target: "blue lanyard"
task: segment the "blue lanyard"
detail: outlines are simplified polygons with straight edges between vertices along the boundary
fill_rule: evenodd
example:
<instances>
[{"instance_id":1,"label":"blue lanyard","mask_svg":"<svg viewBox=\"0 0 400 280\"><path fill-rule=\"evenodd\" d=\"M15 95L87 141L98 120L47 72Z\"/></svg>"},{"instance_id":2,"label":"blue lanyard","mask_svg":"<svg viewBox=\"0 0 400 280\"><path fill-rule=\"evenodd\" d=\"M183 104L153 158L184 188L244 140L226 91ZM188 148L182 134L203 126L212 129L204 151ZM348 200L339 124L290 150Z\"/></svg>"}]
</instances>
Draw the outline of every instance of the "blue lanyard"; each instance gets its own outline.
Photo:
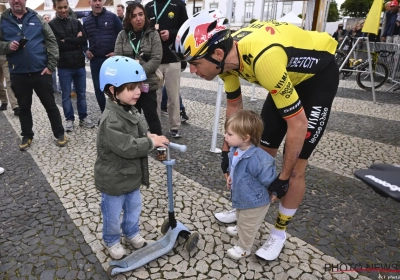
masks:
<instances>
[{"instance_id":1,"label":"blue lanyard","mask_svg":"<svg viewBox=\"0 0 400 280\"><path fill-rule=\"evenodd\" d=\"M154 13L156 18L156 22L157 24L160 17L161 17L165 10L168 5L170 4L171 0L169 0L164 7L159 15L157 17L156 5L156 1L154 1Z\"/></svg>"}]
</instances>

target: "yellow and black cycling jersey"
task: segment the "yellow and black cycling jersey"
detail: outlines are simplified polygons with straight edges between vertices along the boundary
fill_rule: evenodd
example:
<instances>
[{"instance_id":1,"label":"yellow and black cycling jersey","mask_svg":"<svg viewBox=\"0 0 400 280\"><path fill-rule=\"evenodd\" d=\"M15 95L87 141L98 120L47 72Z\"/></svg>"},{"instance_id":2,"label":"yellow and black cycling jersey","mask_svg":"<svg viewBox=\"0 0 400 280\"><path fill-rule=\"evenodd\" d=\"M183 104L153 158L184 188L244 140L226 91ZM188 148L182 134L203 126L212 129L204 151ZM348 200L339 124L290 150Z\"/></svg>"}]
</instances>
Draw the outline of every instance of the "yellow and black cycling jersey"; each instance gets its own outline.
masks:
<instances>
[{"instance_id":1,"label":"yellow and black cycling jersey","mask_svg":"<svg viewBox=\"0 0 400 280\"><path fill-rule=\"evenodd\" d=\"M253 83L258 84L267 89L273 98L275 104L283 118L289 118L302 111L302 106L294 86L310 78L329 64L334 59L337 43L329 34L312 31L306 31L287 23L274 21L262 22L258 21L232 34L237 46L240 64L238 71L230 71L220 74L227 94L228 101L233 101L240 97L241 93L239 77Z\"/></svg>"}]
</instances>

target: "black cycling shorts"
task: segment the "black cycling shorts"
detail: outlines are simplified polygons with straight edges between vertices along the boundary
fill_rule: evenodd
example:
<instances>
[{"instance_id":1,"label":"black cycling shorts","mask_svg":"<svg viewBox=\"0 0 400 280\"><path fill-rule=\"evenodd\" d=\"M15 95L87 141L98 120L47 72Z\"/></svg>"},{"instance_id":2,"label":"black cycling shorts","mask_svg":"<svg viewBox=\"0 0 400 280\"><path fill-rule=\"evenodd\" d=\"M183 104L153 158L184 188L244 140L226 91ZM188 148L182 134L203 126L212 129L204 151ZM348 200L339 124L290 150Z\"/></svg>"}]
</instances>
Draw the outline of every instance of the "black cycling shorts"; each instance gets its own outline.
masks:
<instances>
[{"instance_id":1,"label":"black cycling shorts","mask_svg":"<svg viewBox=\"0 0 400 280\"><path fill-rule=\"evenodd\" d=\"M318 143L327 125L333 101L337 91L339 82L339 74L338 67L333 59L332 62L311 78L295 86L305 112L308 122L308 127L306 137L299 158L304 159L308 159ZM261 116L264 123L264 129L261 140L261 145L270 148L278 148L287 132L287 124L280 114L270 94L268 96L262 108Z\"/></svg>"}]
</instances>

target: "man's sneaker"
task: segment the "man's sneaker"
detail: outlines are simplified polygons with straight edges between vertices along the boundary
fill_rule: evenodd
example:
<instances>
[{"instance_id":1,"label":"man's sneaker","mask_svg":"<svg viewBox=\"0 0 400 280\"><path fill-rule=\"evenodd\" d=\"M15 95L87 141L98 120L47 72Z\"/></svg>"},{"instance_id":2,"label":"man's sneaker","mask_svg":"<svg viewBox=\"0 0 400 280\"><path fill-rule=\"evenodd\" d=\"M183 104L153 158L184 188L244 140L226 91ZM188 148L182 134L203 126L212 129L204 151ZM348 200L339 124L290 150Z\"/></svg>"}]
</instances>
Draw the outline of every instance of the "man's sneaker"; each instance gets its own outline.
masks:
<instances>
[{"instance_id":1,"label":"man's sneaker","mask_svg":"<svg viewBox=\"0 0 400 280\"><path fill-rule=\"evenodd\" d=\"M22 151L26 151L30 146L32 142L32 139L28 137L24 136L21 141L20 145L19 146L19 150Z\"/></svg>"},{"instance_id":2,"label":"man's sneaker","mask_svg":"<svg viewBox=\"0 0 400 280\"><path fill-rule=\"evenodd\" d=\"M168 115L168 111L167 108L161 108L161 113L164 115Z\"/></svg>"},{"instance_id":3,"label":"man's sneaker","mask_svg":"<svg viewBox=\"0 0 400 280\"><path fill-rule=\"evenodd\" d=\"M229 235L233 237L237 237L238 235L238 233L237 226L229 226L231 227L227 227L226 230L228 234Z\"/></svg>"},{"instance_id":4,"label":"man's sneaker","mask_svg":"<svg viewBox=\"0 0 400 280\"><path fill-rule=\"evenodd\" d=\"M63 135L62 135L57 138L56 145L60 147L64 147L68 141L64 133Z\"/></svg>"},{"instance_id":5,"label":"man's sneaker","mask_svg":"<svg viewBox=\"0 0 400 280\"><path fill-rule=\"evenodd\" d=\"M21 108L17 107L13 109L14 113L15 116L19 116L20 114L20 109Z\"/></svg>"},{"instance_id":6,"label":"man's sneaker","mask_svg":"<svg viewBox=\"0 0 400 280\"><path fill-rule=\"evenodd\" d=\"M0 175L4 173L5 169L1 167L0 168Z\"/></svg>"},{"instance_id":7,"label":"man's sneaker","mask_svg":"<svg viewBox=\"0 0 400 280\"><path fill-rule=\"evenodd\" d=\"M283 239L276 237L270 234L268 238L262 246L257 250L255 254L259 257L268 261L271 261L277 259L283 248L284 244L287 238Z\"/></svg>"},{"instance_id":8,"label":"man's sneaker","mask_svg":"<svg viewBox=\"0 0 400 280\"><path fill-rule=\"evenodd\" d=\"M8 109L7 108L8 104L6 103L2 103L0 107L0 111L4 111Z\"/></svg>"},{"instance_id":9,"label":"man's sneaker","mask_svg":"<svg viewBox=\"0 0 400 280\"><path fill-rule=\"evenodd\" d=\"M245 250L243 249L239 246L235 246L232 248L227 250L227 256L235 260L239 260L246 257L250 256L251 252L250 250Z\"/></svg>"},{"instance_id":10,"label":"man's sneaker","mask_svg":"<svg viewBox=\"0 0 400 280\"><path fill-rule=\"evenodd\" d=\"M178 130L170 130L170 135L171 133L172 138L179 138L182 136L180 135Z\"/></svg>"},{"instance_id":11,"label":"man's sneaker","mask_svg":"<svg viewBox=\"0 0 400 280\"><path fill-rule=\"evenodd\" d=\"M111 257L112 258L118 260L125 256L126 255L126 251L124 247L120 244L122 243L118 243L110 247L106 247Z\"/></svg>"},{"instance_id":12,"label":"man's sneaker","mask_svg":"<svg viewBox=\"0 0 400 280\"><path fill-rule=\"evenodd\" d=\"M87 128L91 128L95 127L95 124L88 118L84 118L86 119L80 120L79 125L84 127Z\"/></svg>"},{"instance_id":13,"label":"man's sneaker","mask_svg":"<svg viewBox=\"0 0 400 280\"><path fill-rule=\"evenodd\" d=\"M215 216L215 218L219 221L223 223L233 223L237 221L236 214L236 209L232 209L232 210L225 212L216 213Z\"/></svg>"},{"instance_id":14,"label":"man's sneaker","mask_svg":"<svg viewBox=\"0 0 400 280\"><path fill-rule=\"evenodd\" d=\"M73 130L74 121L70 120L67 120L65 124L65 131L68 132L72 132Z\"/></svg>"},{"instance_id":15,"label":"man's sneaker","mask_svg":"<svg viewBox=\"0 0 400 280\"><path fill-rule=\"evenodd\" d=\"M143 238L139 233L132 238L127 240L133 245L133 246L135 249L139 249L147 245L148 241Z\"/></svg>"},{"instance_id":16,"label":"man's sneaker","mask_svg":"<svg viewBox=\"0 0 400 280\"><path fill-rule=\"evenodd\" d=\"M185 122L189 120L189 118L186 113L185 110L186 109L182 109L180 112L181 122Z\"/></svg>"}]
</instances>

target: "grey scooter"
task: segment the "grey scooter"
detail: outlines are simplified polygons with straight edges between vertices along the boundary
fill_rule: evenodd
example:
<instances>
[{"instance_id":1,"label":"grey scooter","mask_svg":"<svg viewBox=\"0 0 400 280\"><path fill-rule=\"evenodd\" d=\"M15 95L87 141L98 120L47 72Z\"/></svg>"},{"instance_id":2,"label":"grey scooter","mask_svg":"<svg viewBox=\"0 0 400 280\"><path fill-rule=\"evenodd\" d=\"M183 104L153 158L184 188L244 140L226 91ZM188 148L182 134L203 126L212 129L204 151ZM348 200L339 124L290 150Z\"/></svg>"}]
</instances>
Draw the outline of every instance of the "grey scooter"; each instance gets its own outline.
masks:
<instances>
[{"instance_id":1,"label":"grey scooter","mask_svg":"<svg viewBox=\"0 0 400 280\"><path fill-rule=\"evenodd\" d=\"M175 163L175 159L170 159L170 148L175 149L182 152L186 152L186 146L172 143L169 143L167 150L167 159L162 163L167 166L167 183L168 189L169 213L169 218L165 220L161 228L161 232L165 235L160 239L134 252L120 261L111 261L110 266L107 271L108 276L111 277L121 273L133 270L142 266L166 254L172 250L179 236L187 240L185 246L187 251L190 251L196 247L199 239L199 234L196 232L192 232L180 222L175 219L173 194L172 175L172 167Z\"/></svg>"}]
</instances>

